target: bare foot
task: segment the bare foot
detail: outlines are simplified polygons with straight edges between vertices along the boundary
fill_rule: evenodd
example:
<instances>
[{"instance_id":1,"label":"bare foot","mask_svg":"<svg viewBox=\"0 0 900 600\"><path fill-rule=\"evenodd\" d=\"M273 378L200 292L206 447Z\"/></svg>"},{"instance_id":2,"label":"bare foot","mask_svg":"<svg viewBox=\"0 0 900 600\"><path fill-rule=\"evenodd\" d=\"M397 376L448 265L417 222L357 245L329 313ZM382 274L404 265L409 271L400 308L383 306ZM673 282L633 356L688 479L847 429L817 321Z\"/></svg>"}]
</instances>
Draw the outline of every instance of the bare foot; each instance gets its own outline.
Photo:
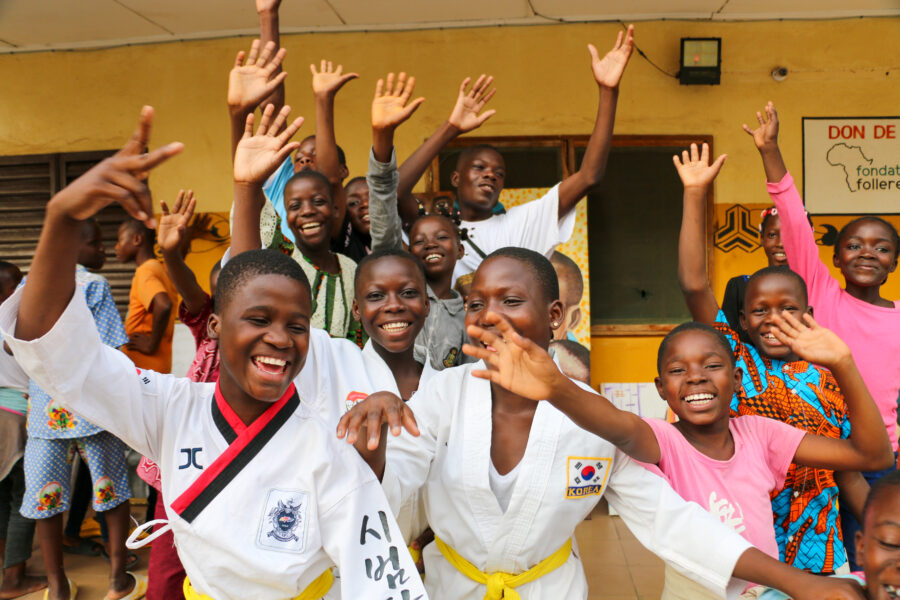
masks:
<instances>
[{"instance_id":1,"label":"bare foot","mask_svg":"<svg viewBox=\"0 0 900 600\"><path fill-rule=\"evenodd\" d=\"M49 583L45 577L29 576L25 576L14 581L7 577L4 578L3 584L0 588L0 600L7 600L19 597L47 588Z\"/></svg>"},{"instance_id":2,"label":"bare foot","mask_svg":"<svg viewBox=\"0 0 900 600\"><path fill-rule=\"evenodd\" d=\"M120 581L118 577L116 581L112 581L109 589L107 593L106 598L110 600L117 600L125 597L131 593L136 585L136 581L134 577L126 572Z\"/></svg>"}]
</instances>

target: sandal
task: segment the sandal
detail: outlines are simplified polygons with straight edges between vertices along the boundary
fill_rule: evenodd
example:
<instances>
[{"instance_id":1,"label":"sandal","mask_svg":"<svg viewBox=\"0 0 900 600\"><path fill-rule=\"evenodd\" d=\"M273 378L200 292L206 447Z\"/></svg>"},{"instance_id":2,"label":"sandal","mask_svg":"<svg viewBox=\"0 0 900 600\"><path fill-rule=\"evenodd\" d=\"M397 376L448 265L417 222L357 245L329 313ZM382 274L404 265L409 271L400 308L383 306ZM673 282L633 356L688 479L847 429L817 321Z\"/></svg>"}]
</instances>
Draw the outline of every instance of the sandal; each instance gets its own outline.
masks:
<instances>
[{"instance_id":1,"label":"sandal","mask_svg":"<svg viewBox=\"0 0 900 600\"><path fill-rule=\"evenodd\" d=\"M66 545L64 542L62 549L64 553L87 556L100 556L103 552L103 548L102 544L83 538L79 538L77 545Z\"/></svg>"},{"instance_id":2,"label":"sandal","mask_svg":"<svg viewBox=\"0 0 900 600\"><path fill-rule=\"evenodd\" d=\"M76 596L77 596L78 590L77 586L72 580L67 578L68 583L70 590L69 596L70 600L75 600ZM43 599L48 600L49 598L49 588L44 590Z\"/></svg>"},{"instance_id":3,"label":"sandal","mask_svg":"<svg viewBox=\"0 0 900 600\"><path fill-rule=\"evenodd\" d=\"M133 552L128 551L126 554L126 562L125 566L127 572L133 569L139 564L140 560L139 556ZM101 553L108 563L110 558L105 548L101 544Z\"/></svg>"}]
</instances>

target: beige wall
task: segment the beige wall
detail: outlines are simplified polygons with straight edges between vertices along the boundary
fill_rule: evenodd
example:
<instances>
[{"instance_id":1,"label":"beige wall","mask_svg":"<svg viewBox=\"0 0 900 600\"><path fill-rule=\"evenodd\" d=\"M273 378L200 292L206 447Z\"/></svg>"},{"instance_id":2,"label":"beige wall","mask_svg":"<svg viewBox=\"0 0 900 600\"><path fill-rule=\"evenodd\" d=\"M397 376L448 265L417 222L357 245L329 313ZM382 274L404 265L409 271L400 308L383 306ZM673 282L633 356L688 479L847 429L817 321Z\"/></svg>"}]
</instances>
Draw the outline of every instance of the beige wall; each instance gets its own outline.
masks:
<instances>
[{"instance_id":1,"label":"beige wall","mask_svg":"<svg viewBox=\"0 0 900 600\"><path fill-rule=\"evenodd\" d=\"M717 203L766 203L761 165L751 140L739 129L770 99L781 109L783 147L788 164L801 184L801 116L897 115L900 96L900 18L822 21L712 23L704 22L638 22L636 42L653 60L672 73L677 70L680 37L713 36L723 37L723 74L720 86L681 86L635 54L622 85L616 130L617 134L712 134L716 151L730 154L716 187ZM248 38L130 47L100 51L0 55L0 155L118 148L130 132L142 103L156 106L155 145L176 139L186 143L185 153L155 173L151 183L156 197L172 198L179 187L194 187L203 211L228 211L231 196L228 123L224 102L227 73L238 50L249 46ZM588 66L587 42L609 48L619 28L616 24L581 24L386 33L312 34L285 36L288 102L310 122L300 133L314 132L308 64L326 57L360 73L360 80L349 84L338 98L337 137L346 150L352 175L363 174L369 141L368 108L375 80L389 70L405 70L418 77L418 91L428 101L400 132L396 143L403 158L447 116L463 76L493 73L499 91L491 106L499 112L478 135L581 134L590 132L596 109L596 90ZM652 379L657 338L594 340L594 380L637 381ZM718 291L730 275L754 270L763 263L759 253L721 255L713 257ZM786 65L791 71L785 82L775 83L769 73L775 65Z\"/></svg>"}]
</instances>

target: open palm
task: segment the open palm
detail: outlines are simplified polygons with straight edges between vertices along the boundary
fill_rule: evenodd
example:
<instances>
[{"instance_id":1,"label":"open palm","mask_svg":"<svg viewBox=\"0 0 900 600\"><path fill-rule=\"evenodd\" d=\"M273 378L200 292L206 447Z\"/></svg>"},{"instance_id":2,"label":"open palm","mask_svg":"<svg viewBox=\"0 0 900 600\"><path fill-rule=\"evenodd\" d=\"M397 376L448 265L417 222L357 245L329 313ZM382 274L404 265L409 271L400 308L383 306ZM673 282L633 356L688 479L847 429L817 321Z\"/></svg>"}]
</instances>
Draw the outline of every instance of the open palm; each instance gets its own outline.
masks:
<instances>
[{"instance_id":1,"label":"open palm","mask_svg":"<svg viewBox=\"0 0 900 600\"><path fill-rule=\"evenodd\" d=\"M254 120L254 114L248 115L243 136L237 146L234 159L234 181L240 183L260 183L266 180L293 150L299 147L299 143L289 141L303 123L303 117L298 117L280 134L276 135L285 122L291 110L289 106L285 106L273 120L274 107L270 104L265 108L256 135L252 132Z\"/></svg>"},{"instance_id":2,"label":"open palm","mask_svg":"<svg viewBox=\"0 0 900 600\"><path fill-rule=\"evenodd\" d=\"M458 99L448 120L450 124L459 129L461 133L469 132L479 127L497 112L492 109L480 114L486 104L496 94L496 88L491 89L493 77L482 74L476 81L471 90L466 90L472 78L466 77L460 85Z\"/></svg>"},{"instance_id":3,"label":"open palm","mask_svg":"<svg viewBox=\"0 0 900 600\"><path fill-rule=\"evenodd\" d=\"M775 320L776 327L772 331L776 338L790 347L792 351L802 359L812 363L831 368L843 359L851 355L849 348L841 338L829 329L819 325L810 314L802 314L803 322L789 312L782 312Z\"/></svg>"},{"instance_id":4,"label":"open palm","mask_svg":"<svg viewBox=\"0 0 900 600\"><path fill-rule=\"evenodd\" d=\"M706 188L711 184L719 172L728 155L720 155L713 164L709 164L709 145L704 143L700 152L696 144L691 144L690 151L683 150L681 160L677 155L673 156L673 160L684 188Z\"/></svg>"},{"instance_id":5,"label":"open palm","mask_svg":"<svg viewBox=\"0 0 900 600\"><path fill-rule=\"evenodd\" d=\"M756 129L752 129L746 124L743 125L743 130L753 137L755 143L758 148L777 145L777 139L779 127L778 117L773 103L769 101L764 109L764 115L762 111L756 113L758 124L759 125Z\"/></svg>"},{"instance_id":6,"label":"open palm","mask_svg":"<svg viewBox=\"0 0 900 600\"><path fill-rule=\"evenodd\" d=\"M319 70L316 69L315 65L311 64L310 69L312 73L312 86L314 94L318 96L327 95L334 95L349 81L358 77L357 73L350 73L344 74L342 65L337 65L336 69L330 61L322 60Z\"/></svg>"},{"instance_id":7,"label":"open palm","mask_svg":"<svg viewBox=\"0 0 900 600\"><path fill-rule=\"evenodd\" d=\"M605 87L614 88L618 86L634 48L634 25L629 25L626 32L619 32L615 45L605 56L601 58L595 46L589 43L588 47L591 57L591 65L594 77L598 84Z\"/></svg>"},{"instance_id":8,"label":"open palm","mask_svg":"<svg viewBox=\"0 0 900 600\"><path fill-rule=\"evenodd\" d=\"M415 77L407 77L406 73L401 72L395 79L394 73L389 73L385 80L379 79L376 85L375 96L372 103L372 127L377 129L395 128L408 119L425 99L421 97L409 102L415 87Z\"/></svg>"},{"instance_id":9,"label":"open palm","mask_svg":"<svg viewBox=\"0 0 900 600\"><path fill-rule=\"evenodd\" d=\"M248 56L242 51L238 53L234 66L230 72L227 99L230 108L244 110L254 110L267 97L273 92L286 76L284 72L272 76L280 66L286 53L285 48L275 52L275 42L268 42L260 53L260 40L254 40ZM247 59L245 64L245 55Z\"/></svg>"},{"instance_id":10,"label":"open palm","mask_svg":"<svg viewBox=\"0 0 900 600\"><path fill-rule=\"evenodd\" d=\"M157 242L163 252L174 250L179 247L185 237L189 222L193 214L196 202L192 190L186 191L180 189L171 213L165 201L161 202L162 215L159 222L157 232Z\"/></svg>"}]
</instances>

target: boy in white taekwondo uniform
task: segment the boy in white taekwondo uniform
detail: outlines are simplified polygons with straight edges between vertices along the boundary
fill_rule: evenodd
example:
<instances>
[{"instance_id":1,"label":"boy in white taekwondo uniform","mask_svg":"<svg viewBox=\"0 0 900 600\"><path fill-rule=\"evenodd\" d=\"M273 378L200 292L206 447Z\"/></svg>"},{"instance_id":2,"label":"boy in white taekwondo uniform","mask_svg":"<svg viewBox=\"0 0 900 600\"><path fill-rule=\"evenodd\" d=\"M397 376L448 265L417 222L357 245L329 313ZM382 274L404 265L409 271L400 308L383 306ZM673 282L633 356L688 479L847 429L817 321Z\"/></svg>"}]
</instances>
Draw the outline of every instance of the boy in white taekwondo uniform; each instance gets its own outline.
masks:
<instances>
[{"instance_id":1,"label":"boy in white taekwondo uniform","mask_svg":"<svg viewBox=\"0 0 900 600\"><path fill-rule=\"evenodd\" d=\"M346 598L425 598L426 594L378 483L359 458L335 441L330 428L301 402L293 382L306 356L311 305L308 282L290 258L271 251L250 252L224 267L220 276L216 312L209 326L220 342L221 372L218 384L205 384L136 369L127 357L101 345L82 297L74 294L74 246L78 237L79 219L87 218L117 198L133 216L151 224L149 196L140 175L182 149L174 143L144 155L153 111L147 107L132 139L119 153L100 163L50 201L28 283L0 308L0 330L18 362L28 374L58 400L118 436L161 466L163 495L174 500L166 509L186 574L186 598L312 599L338 596L331 588L333 564L343 572L339 592ZM286 144L301 123L298 118L278 139L278 152L290 152L295 144ZM270 132L271 109L263 117L260 136ZM271 128L282 126L289 109L285 109Z\"/></svg>"},{"instance_id":2,"label":"boy in white taekwondo uniform","mask_svg":"<svg viewBox=\"0 0 900 600\"><path fill-rule=\"evenodd\" d=\"M539 600L587 598L588 591L581 560L573 544L574 530L604 494L639 540L669 564L724 596L736 597L747 583L731 579L732 575L757 581L771 578L768 573L784 569L803 575L753 549L747 541L697 506L681 499L664 480L642 468L607 441L583 430L550 404L530 401L533 413L527 428L520 419L528 404L520 403L518 415L503 389L471 374L485 365L481 362L442 371L426 383L406 405L383 395L371 396L342 418L337 435L346 435L382 478L392 506L397 506L410 494L422 488L428 522L435 534L435 543L424 549L427 590L432 597L445 599L518 598ZM496 311L508 317L517 332L547 350L551 329L559 326L563 312L558 299L558 289L552 265L537 252L518 248L501 250L488 257L475 272L466 323L492 329ZM395 436L380 444L380 422L388 422ZM414 433L400 432L400 422Z\"/></svg>"}]
</instances>

